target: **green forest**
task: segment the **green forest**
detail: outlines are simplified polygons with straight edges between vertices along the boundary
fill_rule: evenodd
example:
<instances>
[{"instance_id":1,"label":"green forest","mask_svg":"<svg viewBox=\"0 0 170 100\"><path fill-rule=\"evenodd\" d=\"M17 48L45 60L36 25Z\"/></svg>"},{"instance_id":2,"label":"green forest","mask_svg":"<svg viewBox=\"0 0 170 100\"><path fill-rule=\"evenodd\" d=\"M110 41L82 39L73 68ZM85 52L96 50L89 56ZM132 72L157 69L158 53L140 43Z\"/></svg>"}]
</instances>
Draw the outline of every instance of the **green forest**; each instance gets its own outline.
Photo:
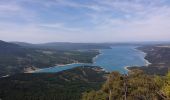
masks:
<instances>
[{"instance_id":1,"label":"green forest","mask_svg":"<svg viewBox=\"0 0 170 100\"><path fill-rule=\"evenodd\" d=\"M142 71L137 69L131 71L127 74L122 74L118 72L114 72L108 73L102 70L98 67L84 66L86 67L79 67L57 73L50 73L26 74L18 74L8 77L0 79L0 98L3 100L170 100L170 71L166 76L150 75L146 74Z\"/></svg>"},{"instance_id":2,"label":"green forest","mask_svg":"<svg viewBox=\"0 0 170 100\"><path fill-rule=\"evenodd\" d=\"M83 67L79 67L64 71L57 73L33 73L35 74L26 73L18 74L10 76L11 77L0 78L0 99L3 100L80 100L82 97L82 93L88 91L94 90L98 90L107 78L103 77L108 74L104 71L102 71L100 67L93 67L85 66Z\"/></svg>"},{"instance_id":3,"label":"green forest","mask_svg":"<svg viewBox=\"0 0 170 100\"><path fill-rule=\"evenodd\" d=\"M170 98L170 71L166 76L148 75L143 72L144 71L138 70L132 70L129 74L125 75L123 75L117 72L113 72L109 75L107 80L101 88L102 89L96 90L98 91L93 90L89 92L85 92L83 95L82 100L169 100Z\"/></svg>"},{"instance_id":4,"label":"green forest","mask_svg":"<svg viewBox=\"0 0 170 100\"><path fill-rule=\"evenodd\" d=\"M23 73L27 67L28 68L32 67L39 68L44 68L56 66L58 64L62 64L79 63L77 62L84 63L92 63L93 57L94 57L99 54L99 51L97 50L57 50L49 49L31 48L20 46L16 44L0 41L0 76L11 75L18 73Z\"/></svg>"}]
</instances>

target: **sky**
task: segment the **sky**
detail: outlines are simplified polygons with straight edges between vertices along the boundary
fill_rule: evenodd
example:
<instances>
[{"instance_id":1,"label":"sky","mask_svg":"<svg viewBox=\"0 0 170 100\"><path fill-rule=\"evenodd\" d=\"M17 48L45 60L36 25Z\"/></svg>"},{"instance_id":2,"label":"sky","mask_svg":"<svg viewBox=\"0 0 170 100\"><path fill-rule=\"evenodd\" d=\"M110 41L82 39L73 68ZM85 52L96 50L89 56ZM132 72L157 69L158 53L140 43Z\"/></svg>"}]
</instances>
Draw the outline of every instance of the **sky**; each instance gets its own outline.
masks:
<instances>
[{"instance_id":1,"label":"sky","mask_svg":"<svg viewBox=\"0 0 170 100\"><path fill-rule=\"evenodd\" d=\"M57 42L105 42L122 42L145 41L170 41L170 0L0 0L0 40L9 41L20 41L34 43Z\"/></svg>"}]
</instances>

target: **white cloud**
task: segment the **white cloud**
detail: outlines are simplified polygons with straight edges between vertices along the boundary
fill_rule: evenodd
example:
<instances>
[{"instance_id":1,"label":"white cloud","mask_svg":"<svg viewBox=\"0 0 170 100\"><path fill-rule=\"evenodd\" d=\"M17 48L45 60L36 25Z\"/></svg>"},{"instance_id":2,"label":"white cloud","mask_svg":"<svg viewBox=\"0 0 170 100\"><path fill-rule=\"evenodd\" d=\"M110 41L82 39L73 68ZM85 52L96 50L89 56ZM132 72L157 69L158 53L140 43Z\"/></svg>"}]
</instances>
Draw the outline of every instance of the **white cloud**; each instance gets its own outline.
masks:
<instances>
[{"instance_id":1,"label":"white cloud","mask_svg":"<svg viewBox=\"0 0 170 100\"><path fill-rule=\"evenodd\" d=\"M15 5L9 5L11 4L4 5L0 4L0 12L9 12L7 11L11 12L15 12L20 10L20 7L19 7Z\"/></svg>"},{"instance_id":2,"label":"white cloud","mask_svg":"<svg viewBox=\"0 0 170 100\"><path fill-rule=\"evenodd\" d=\"M68 31L78 32L82 30L79 28L75 28L67 27L63 24L65 23L51 23L49 24L40 24L39 26L41 27L53 29L62 30L70 32Z\"/></svg>"},{"instance_id":3,"label":"white cloud","mask_svg":"<svg viewBox=\"0 0 170 100\"><path fill-rule=\"evenodd\" d=\"M0 17L5 16L9 16L13 13L26 20L29 22L22 24L16 22L12 22L8 23L4 21L0 23L0 34L1 38L0 39L11 40L31 41L35 42L56 41L89 42L97 42L120 41L138 41L166 40L170 40L170 5L164 3L167 0L106 0L101 1L97 0L92 0L92 2L86 3L79 3L74 1L64 0L17 0L14 2L0 4ZM44 9L51 10L51 9L59 6L62 8L68 7L72 7L78 10L89 10L82 15L78 15L74 20L78 19L82 16L87 16L87 18L83 19L87 22L91 22L93 24L86 24L78 26L79 25L75 26L71 23L64 20L56 21L52 22L48 22L48 20L41 19L41 16L38 16L39 12L34 11L21 5L21 2L27 2L36 4ZM81 23L81 19L80 21L75 23ZM53 16L57 18L58 20L58 16ZM54 10L55 12L50 13L58 13ZM70 13L69 12L62 12L64 13ZM3 11L4 15L1 14Z\"/></svg>"}]
</instances>

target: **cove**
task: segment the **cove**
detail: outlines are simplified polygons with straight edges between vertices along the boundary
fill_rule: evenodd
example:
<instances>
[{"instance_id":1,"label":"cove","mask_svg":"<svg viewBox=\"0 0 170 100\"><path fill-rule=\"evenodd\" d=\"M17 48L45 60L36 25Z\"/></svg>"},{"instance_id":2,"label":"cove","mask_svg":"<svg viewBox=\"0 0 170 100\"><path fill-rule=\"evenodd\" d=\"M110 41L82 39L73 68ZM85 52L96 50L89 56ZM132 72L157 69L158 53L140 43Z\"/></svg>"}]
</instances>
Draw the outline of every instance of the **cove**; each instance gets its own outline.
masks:
<instances>
[{"instance_id":1,"label":"cove","mask_svg":"<svg viewBox=\"0 0 170 100\"><path fill-rule=\"evenodd\" d=\"M126 71L125 67L130 66L143 66L147 64L147 61L143 58L147 55L146 54L136 49L138 47L136 46L125 46L120 45L122 46L112 46L112 49L104 49L100 50L100 55L99 55L93 59L93 64L85 64L81 63L75 64L70 64L62 66L58 66L54 67L46 68L35 71L36 73L47 72L57 72L73 68L75 67L88 65L99 66L103 68L107 71L111 72L112 71L118 71L122 73L127 73L127 69Z\"/></svg>"}]
</instances>

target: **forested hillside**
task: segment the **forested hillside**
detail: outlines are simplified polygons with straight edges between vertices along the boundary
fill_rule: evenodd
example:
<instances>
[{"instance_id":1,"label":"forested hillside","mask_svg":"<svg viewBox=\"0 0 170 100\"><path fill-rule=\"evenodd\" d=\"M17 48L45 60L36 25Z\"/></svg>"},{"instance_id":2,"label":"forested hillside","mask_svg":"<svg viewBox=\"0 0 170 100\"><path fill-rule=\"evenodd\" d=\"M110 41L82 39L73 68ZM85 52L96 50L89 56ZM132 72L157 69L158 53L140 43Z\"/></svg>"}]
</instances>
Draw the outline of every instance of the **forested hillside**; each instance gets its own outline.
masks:
<instances>
[{"instance_id":1,"label":"forested hillside","mask_svg":"<svg viewBox=\"0 0 170 100\"><path fill-rule=\"evenodd\" d=\"M86 66L82 67L71 69L57 73L51 73L23 74L19 74L4 78L0 78L0 99L5 100L170 100L170 72L165 76L161 76L149 75L145 74L142 70L133 70L128 73L130 74L121 74L118 72L113 72L109 74L104 71L99 67L95 67Z\"/></svg>"},{"instance_id":2,"label":"forested hillside","mask_svg":"<svg viewBox=\"0 0 170 100\"><path fill-rule=\"evenodd\" d=\"M94 90L90 92L85 92L83 95L83 96L82 100L169 100L170 98L170 73L168 73L168 75L164 77L156 76L151 76L143 73L143 71L139 70L133 70L127 75L123 75L117 72L112 72L109 76L107 80L100 90L94 91L96 90Z\"/></svg>"},{"instance_id":3,"label":"forested hillside","mask_svg":"<svg viewBox=\"0 0 170 100\"><path fill-rule=\"evenodd\" d=\"M168 72L169 67L170 69L170 49L169 45L154 45L152 46L144 46L137 48L140 50L141 50L147 54L145 58L146 59L151 63L150 65L141 67L129 67L128 69L132 70L133 69L139 69L144 71L145 73L155 75L153 74L162 75L166 75Z\"/></svg>"},{"instance_id":4,"label":"forested hillside","mask_svg":"<svg viewBox=\"0 0 170 100\"><path fill-rule=\"evenodd\" d=\"M0 78L0 99L3 100L80 100L82 97L82 93L86 91L90 91L94 89L99 89L99 88L103 83L106 79L106 77L104 77L108 74L99 67L93 67L85 66L83 67L79 67L72 69L71 69L57 73L49 73L25 74L19 74L4 78Z\"/></svg>"},{"instance_id":5,"label":"forested hillside","mask_svg":"<svg viewBox=\"0 0 170 100\"><path fill-rule=\"evenodd\" d=\"M59 50L45 49L41 49L29 48L17 45L17 44L10 43L2 41L0 41L0 76L4 76L5 75L18 73L23 72L28 70L25 69L29 68L33 69L33 70L37 68L42 68L55 66L58 64L63 64L76 63L80 62L83 63L92 63L92 58L99 54L98 50Z\"/></svg>"}]
</instances>

